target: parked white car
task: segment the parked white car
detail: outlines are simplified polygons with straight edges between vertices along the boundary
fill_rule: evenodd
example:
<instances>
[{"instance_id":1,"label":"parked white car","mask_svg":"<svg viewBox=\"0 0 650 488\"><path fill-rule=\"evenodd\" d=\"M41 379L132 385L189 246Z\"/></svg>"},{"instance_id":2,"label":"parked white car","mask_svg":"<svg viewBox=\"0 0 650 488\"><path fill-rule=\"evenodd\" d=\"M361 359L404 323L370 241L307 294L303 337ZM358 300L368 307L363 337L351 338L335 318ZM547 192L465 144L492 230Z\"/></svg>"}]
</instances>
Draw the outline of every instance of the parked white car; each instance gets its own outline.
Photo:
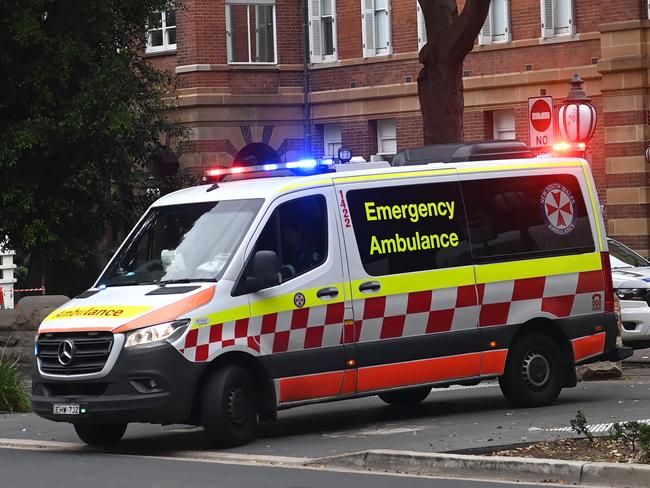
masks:
<instances>
[{"instance_id":1,"label":"parked white car","mask_svg":"<svg viewBox=\"0 0 650 488\"><path fill-rule=\"evenodd\" d=\"M624 345L638 349L650 347L650 261L616 240L608 239L613 282L615 291L620 300L621 306L621 316L623 325L622 338Z\"/></svg>"}]
</instances>

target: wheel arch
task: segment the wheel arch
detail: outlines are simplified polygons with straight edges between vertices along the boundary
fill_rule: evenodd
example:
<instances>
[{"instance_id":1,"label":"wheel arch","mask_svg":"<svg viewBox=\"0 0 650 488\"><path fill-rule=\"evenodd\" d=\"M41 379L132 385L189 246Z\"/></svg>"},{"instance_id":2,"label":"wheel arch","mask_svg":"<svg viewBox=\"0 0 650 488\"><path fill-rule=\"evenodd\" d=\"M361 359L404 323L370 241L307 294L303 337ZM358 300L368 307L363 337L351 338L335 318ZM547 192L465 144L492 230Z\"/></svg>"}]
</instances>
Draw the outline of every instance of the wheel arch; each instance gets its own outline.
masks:
<instances>
[{"instance_id":1,"label":"wheel arch","mask_svg":"<svg viewBox=\"0 0 650 488\"><path fill-rule=\"evenodd\" d=\"M199 423L202 392L206 381L214 371L225 366L232 365L238 365L243 367L249 371L257 389L261 394L259 409L260 416L268 418L275 416L277 409L277 404L276 395L270 363L264 357L256 356L246 352L240 351L231 351L220 355L211 361L200 376L196 386L192 403L191 414L192 423Z\"/></svg>"},{"instance_id":2,"label":"wheel arch","mask_svg":"<svg viewBox=\"0 0 650 488\"><path fill-rule=\"evenodd\" d=\"M562 353L562 358L565 376L564 387L574 387L577 383L574 355L572 345L565 332L558 322L552 319L544 317L538 317L530 320L521 325L512 338L508 351L508 356L506 359L506 364L513 346L516 342L526 335L535 332L541 333L549 337L559 346Z\"/></svg>"}]
</instances>

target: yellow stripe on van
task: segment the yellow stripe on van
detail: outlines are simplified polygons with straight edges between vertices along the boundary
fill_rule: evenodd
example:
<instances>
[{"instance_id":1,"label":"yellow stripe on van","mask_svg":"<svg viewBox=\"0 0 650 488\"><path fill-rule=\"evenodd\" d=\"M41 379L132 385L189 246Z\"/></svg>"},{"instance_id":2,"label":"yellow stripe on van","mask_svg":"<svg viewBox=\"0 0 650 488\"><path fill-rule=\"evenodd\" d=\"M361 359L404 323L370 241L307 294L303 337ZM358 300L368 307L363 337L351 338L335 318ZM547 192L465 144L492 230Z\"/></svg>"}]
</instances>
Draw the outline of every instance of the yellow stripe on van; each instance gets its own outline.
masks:
<instances>
[{"instance_id":1,"label":"yellow stripe on van","mask_svg":"<svg viewBox=\"0 0 650 488\"><path fill-rule=\"evenodd\" d=\"M571 273L593 271L602 269L601 257L599 253L582 254L517 261L480 265L476 265L477 284L490 283L507 280L522 279Z\"/></svg>"},{"instance_id":2,"label":"yellow stripe on van","mask_svg":"<svg viewBox=\"0 0 650 488\"><path fill-rule=\"evenodd\" d=\"M305 297L305 302L304 306L300 308L307 308L321 306L326 306L330 304L340 303L344 301L344 291L342 283L339 283L320 286L316 288L304 290L297 290L291 293L286 294L252 303L250 306L246 305L231 309L217 312L209 315L200 317L202 324L195 324L192 328L199 328L216 324L235 321L241 319L295 310L298 309L294 302L294 298L297 293L302 293ZM317 297L317 293L320 289L329 287L336 288L339 292L336 298L327 300L323 300Z\"/></svg>"},{"instance_id":3,"label":"yellow stripe on van","mask_svg":"<svg viewBox=\"0 0 650 488\"><path fill-rule=\"evenodd\" d=\"M448 268L436 270L402 274L373 277L354 281L352 285L352 295L353 299L361 299L429 290L434 289L456 287L474 284L474 271L473 266L464 266L466 267ZM364 293L359 290L359 286L370 281L376 281L380 283L381 287L379 291L375 293Z\"/></svg>"}]
</instances>

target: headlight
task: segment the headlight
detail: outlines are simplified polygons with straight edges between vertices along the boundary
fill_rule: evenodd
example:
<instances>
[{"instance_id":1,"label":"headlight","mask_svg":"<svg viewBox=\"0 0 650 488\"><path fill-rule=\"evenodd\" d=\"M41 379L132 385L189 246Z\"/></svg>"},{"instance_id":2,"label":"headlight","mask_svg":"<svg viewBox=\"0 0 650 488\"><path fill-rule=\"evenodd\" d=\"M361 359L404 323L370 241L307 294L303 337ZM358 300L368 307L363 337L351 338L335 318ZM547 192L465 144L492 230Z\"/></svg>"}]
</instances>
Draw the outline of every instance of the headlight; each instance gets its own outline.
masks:
<instances>
[{"instance_id":1,"label":"headlight","mask_svg":"<svg viewBox=\"0 0 650 488\"><path fill-rule=\"evenodd\" d=\"M165 323L136 330L128 333L124 347L128 348L147 345L151 345L166 340L171 343L183 334L190 323L190 319L185 319L172 322Z\"/></svg>"},{"instance_id":2,"label":"headlight","mask_svg":"<svg viewBox=\"0 0 650 488\"><path fill-rule=\"evenodd\" d=\"M620 300L627 300L646 301L646 297L650 289L638 288L622 288L615 291Z\"/></svg>"}]
</instances>

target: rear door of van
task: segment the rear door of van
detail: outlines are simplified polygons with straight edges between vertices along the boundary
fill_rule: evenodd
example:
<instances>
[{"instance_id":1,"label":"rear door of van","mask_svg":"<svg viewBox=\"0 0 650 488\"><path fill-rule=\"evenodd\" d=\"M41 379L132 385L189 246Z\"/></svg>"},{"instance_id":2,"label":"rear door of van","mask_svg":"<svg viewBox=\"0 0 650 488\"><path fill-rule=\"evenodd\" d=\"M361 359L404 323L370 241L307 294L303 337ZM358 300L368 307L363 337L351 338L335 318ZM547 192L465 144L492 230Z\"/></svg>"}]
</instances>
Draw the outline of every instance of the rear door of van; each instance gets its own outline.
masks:
<instances>
[{"instance_id":1,"label":"rear door of van","mask_svg":"<svg viewBox=\"0 0 650 488\"><path fill-rule=\"evenodd\" d=\"M483 335L483 343L492 347L484 353L482 375L500 375L504 371L508 348L521 325L536 319L549 319L559 326L575 350L575 361L603 352L605 333L595 329L596 325L604 326L604 284L598 234L598 222L591 203L589 183L579 162L572 165L513 171L481 171L460 176L466 208L472 251L476 266L477 285L481 302L479 325Z\"/></svg>"},{"instance_id":2,"label":"rear door of van","mask_svg":"<svg viewBox=\"0 0 650 488\"><path fill-rule=\"evenodd\" d=\"M354 327L346 327L345 343L355 344L355 357L357 369L357 392L361 394L378 391L480 376L480 335L477 327L479 310L466 218L457 175L453 169L427 172L421 177L412 172L402 174L340 177L334 179L348 260L354 315Z\"/></svg>"}]
</instances>

